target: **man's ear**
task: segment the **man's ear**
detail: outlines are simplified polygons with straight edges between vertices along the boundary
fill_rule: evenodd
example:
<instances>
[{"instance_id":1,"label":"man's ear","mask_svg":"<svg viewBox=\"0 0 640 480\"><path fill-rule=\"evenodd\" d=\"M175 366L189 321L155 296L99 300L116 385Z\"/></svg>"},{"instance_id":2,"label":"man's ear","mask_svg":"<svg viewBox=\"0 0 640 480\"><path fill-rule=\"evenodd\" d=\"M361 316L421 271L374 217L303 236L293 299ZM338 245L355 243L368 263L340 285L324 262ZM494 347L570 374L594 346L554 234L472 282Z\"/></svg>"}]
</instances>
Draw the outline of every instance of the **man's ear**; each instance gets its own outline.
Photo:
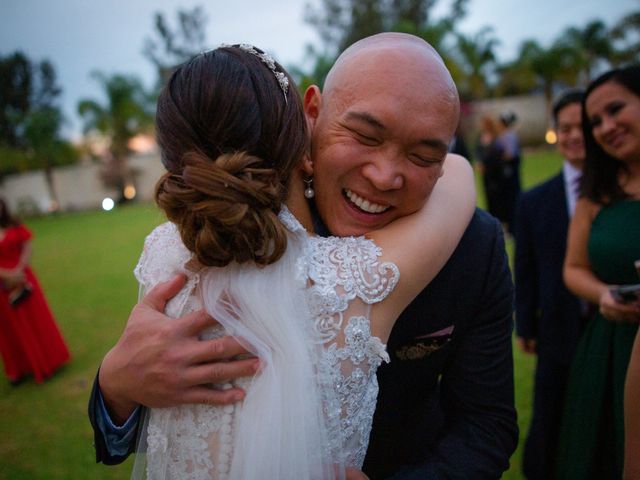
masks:
<instances>
[{"instance_id":1,"label":"man's ear","mask_svg":"<svg viewBox=\"0 0 640 480\"><path fill-rule=\"evenodd\" d=\"M310 132L312 132L319 115L322 104L322 95L319 87L315 85L311 85L306 89L303 99L303 106L308 128Z\"/></svg>"},{"instance_id":2,"label":"man's ear","mask_svg":"<svg viewBox=\"0 0 640 480\"><path fill-rule=\"evenodd\" d=\"M304 155L302 163L302 169L305 174L310 177L314 176L313 175L313 162L309 153L308 153Z\"/></svg>"}]
</instances>

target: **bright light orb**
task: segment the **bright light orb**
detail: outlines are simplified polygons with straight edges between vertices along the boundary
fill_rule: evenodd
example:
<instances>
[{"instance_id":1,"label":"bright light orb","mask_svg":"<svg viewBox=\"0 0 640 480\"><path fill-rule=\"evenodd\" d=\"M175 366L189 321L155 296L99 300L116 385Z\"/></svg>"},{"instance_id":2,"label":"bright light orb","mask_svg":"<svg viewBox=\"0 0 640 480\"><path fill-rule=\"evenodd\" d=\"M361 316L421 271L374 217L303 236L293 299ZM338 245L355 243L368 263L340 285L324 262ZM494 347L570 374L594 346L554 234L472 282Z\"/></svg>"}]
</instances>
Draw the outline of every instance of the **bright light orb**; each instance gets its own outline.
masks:
<instances>
[{"instance_id":1,"label":"bright light orb","mask_svg":"<svg viewBox=\"0 0 640 480\"><path fill-rule=\"evenodd\" d=\"M556 143L557 141L557 136L555 132L555 131L551 129L547 131L545 135L545 139L547 143L552 145Z\"/></svg>"},{"instance_id":2,"label":"bright light orb","mask_svg":"<svg viewBox=\"0 0 640 480\"><path fill-rule=\"evenodd\" d=\"M128 200L132 200L136 195L136 190L134 186L130 184L124 188L124 197Z\"/></svg>"},{"instance_id":3,"label":"bright light orb","mask_svg":"<svg viewBox=\"0 0 640 480\"><path fill-rule=\"evenodd\" d=\"M110 198L106 197L108 198L103 199L102 204L102 206L103 210L107 211L111 211L114 207L115 206L115 202Z\"/></svg>"}]
</instances>

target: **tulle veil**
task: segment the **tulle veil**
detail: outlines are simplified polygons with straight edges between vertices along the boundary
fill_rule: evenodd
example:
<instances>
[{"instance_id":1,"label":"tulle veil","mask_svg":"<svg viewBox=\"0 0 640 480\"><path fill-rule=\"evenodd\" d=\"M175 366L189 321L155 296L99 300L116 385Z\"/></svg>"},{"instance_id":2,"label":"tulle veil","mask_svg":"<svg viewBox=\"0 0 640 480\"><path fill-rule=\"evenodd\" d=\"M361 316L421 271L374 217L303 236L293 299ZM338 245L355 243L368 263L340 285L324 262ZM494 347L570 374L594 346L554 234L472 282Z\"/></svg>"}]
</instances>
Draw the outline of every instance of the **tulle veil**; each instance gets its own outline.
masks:
<instances>
[{"instance_id":1,"label":"tulle veil","mask_svg":"<svg viewBox=\"0 0 640 480\"><path fill-rule=\"evenodd\" d=\"M288 245L284 255L277 263L258 269L253 265L230 265L224 268L209 268L201 277L200 291L206 310L216 319L250 351L261 359L261 372L253 378L246 397L237 413L234 434L233 454L227 478L247 480L319 480L344 479L345 466L330 456L328 432L340 430L328 424L330 417L323 412L322 395L333 395L325 388L321 390L315 370L322 346L314 334L305 296L306 279L304 261L307 244L306 232L301 227L290 233ZM132 478L138 480L147 478L145 463L146 432L148 418L144 419ZM160 428L172 428L167 424Z\"/></svg>"}]
</instances>

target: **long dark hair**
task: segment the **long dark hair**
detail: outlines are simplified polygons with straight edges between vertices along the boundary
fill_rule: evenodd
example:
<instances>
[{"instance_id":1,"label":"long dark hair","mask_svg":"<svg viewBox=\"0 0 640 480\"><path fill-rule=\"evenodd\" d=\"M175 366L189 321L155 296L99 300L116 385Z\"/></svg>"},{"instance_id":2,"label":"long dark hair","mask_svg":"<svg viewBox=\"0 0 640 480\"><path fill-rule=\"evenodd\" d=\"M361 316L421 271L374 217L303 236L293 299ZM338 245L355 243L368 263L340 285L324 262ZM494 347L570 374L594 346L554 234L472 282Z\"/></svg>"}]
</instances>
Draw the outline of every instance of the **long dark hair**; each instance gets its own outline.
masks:
<instances>
[{"instance_id":1,"label":"long dark hair","mask_svg":"<svg viewBox=\"0 0 640 480\"><path fill-rule=\"evenodd\" d=\"M10 212L6 201L0 196L0 228L5 228L12 227L20 225L20 221L14 216Z\"/></svg>"},{"instance_id":2,"label":"long dark hair","mask_svg":"<svg viewBox=\"0 0 640 480\"><path fill-rule=\"evenodd\" d=\"M624 199L629 197L620 186L618 179L620 172L627 170L626 164L606 153L593 136L592 129L586 108L586 102L590 94L598 87L608 82L616 83L640 98L640 66L634 65L629 67L610 70L593 81L586 90L582 103L582 123L586 153L581 188L582 194L592 201L601 204L605 204Z\"/></svg>"},{"instance_id":3,"label":"long dark hair","mask_svg":"<svg viewBox=\"0 0 640 480\"><path fill-rule=\"evenodd\" d=\"M235 46L221 48L198 55L177 69L159 96L156 117L157 137L162 153L162 161L168 172L160 180L156 189L156 201L165 211L169 219L178 225L183 242L194 253L201 264L209 266L223 266L232 261L268 264L278 259L286 247L286 231L276 216L287 196L287 187L293 171L308 149L308 138L301 100L293 81L279 64L275 64L275 71L286 74L290 84L285 94L274 72L255 54Z\"/></svg>"}]
</instances>

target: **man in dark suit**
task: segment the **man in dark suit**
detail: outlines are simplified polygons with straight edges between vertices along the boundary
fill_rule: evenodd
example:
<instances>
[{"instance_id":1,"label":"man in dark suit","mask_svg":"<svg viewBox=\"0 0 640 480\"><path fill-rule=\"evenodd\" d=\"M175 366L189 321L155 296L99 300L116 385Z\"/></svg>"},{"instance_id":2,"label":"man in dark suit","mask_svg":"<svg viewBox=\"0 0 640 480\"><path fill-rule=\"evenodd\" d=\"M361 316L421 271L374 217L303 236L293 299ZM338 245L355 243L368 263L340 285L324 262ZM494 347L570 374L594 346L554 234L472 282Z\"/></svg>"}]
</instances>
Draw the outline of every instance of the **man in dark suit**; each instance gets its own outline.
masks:
<instances>
[{"instance_id":1,"label":"man in dark suit","mask_svg":"<svg viewBox=\"0 0 640 480\"><path fill-rule=\"evenodd\" d=\"M519 346L524 352L537 355L533 416L524 451L523 471L528 480L553 478L555 453L567 379L572 356L586 320L583 305L564 285L562 273L566 247L568 225L575 206L578 185L585 154L581 122L581 91L570 91L559 98L553 106L553 119L557 136L557 148L564 158L563 171L544 183L523 194L518 204L517 215L515 268L516 286L516 325Z\"/></svg>"},{"instance_id":2,"label":"man in dark suit","mask_svg":"<svg viewBox=\"0 0 640 480\"><path fill-rule=\"evenodd\" d=\"M395 326L387 346L393 363L379 370L380 394L365 470L372 478L448 478L499 479L517 442L517 427L513 402L512 327L512 285L499 223L478 209L453 256L430 286L408 307ZM391 102L409 97L415 88L439 88L450 80L440 59L425 42L409 35L382 34L354 44L340 57L327 79L323 93L314 85L305 92L304 106L311 129L317 213L330 232L341 235L361 234L382 226L425 202L439 175L438 171L457 121L457 97L442 95L442 103L422 105L424 117L406 122L392 114ZM255 360L218 362L242 352L231 338L199 342L195 334L212 321L198 314L170 321L161 312L165 303L182 285L179 279L156 288L136 307L118 344L105 357L90 402L90 415L94 428L97 459L106 463L119 463L132 451L137 419L129 415L138 404L156 407L195 402L222 404L241 399L242 391L213 392L201 385L255 372ZM381 78L374 63L366 71L350 69L352 57L383 49L394 56L419 45L433 61L400 75ZM358 93L343 99L341 85L357 81ZM383 216L367 210L367 205L384 202L391 198ZM420 178L407 178L406 171L415 172ZM352 191L366 199L352 200ZM442 136L442 125L451 125Z\"/></svg>"}]
</instances>

